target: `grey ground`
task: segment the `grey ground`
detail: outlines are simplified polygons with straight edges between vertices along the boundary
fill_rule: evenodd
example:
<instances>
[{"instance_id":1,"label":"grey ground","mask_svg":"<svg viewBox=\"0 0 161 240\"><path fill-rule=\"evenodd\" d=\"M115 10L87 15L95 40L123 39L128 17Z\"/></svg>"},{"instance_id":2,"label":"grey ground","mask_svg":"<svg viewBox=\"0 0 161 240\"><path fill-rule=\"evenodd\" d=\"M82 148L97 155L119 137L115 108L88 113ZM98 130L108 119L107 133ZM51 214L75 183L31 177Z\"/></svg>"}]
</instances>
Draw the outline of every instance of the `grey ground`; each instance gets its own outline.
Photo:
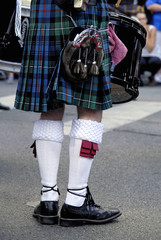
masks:
<instances>
[{"instance_id":1,"label":"grey ground","mask_svg":"<svg viewBox=\"0 0 161 240\"><path fill-rule=\"evenodd\" d=\"M105 133L103 137L103 142L93 164L89 181L89 186L96 203L104 206L116 207L121 210L122 216L112 223L104 225L93 225L71 228L65 228L58 226L45 226L41 225L32 217L33 207L39 200L41 187L37 161L33 157L30 149L32 130L34 121L39 118L39 114L22 112L14 109L9 111L0 111L0 217L0 240L32 240L36 239L43 240L65 240L78 239L83 240L87 239L96 240L161 240L161 111L157 112L142 119L111 130ZM59 171L58 184L61 192L60 207L64 202L67 185L68 175L68 149L69 137L65 135L65 140L63 146ZM140 88L140 95L137 101L148 101L161 102L161 86L156 86L152 87L144 87ZM15 94L16 84L8 85L2 81L0 83L0 97ZM75 107L67 107L65 115L64 121L70 120L76 116Z\"/></svg>"}]
</instances>

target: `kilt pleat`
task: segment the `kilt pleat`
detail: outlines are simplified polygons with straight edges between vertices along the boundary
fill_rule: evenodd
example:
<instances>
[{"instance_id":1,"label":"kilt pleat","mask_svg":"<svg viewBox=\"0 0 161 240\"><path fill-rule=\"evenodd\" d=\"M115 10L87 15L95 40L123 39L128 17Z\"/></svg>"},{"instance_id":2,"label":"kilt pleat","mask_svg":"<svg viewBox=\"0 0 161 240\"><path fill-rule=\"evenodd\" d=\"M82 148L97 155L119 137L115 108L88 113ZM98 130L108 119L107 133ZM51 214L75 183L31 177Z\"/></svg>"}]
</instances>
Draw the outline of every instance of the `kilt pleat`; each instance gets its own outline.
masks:
<instances>
[{"instance_id":1,"label":"kilt pleat","mask_svg":"<svg viewBox=\"0 0 161 240\"><path fill-rule=\"evenodd\" d=\"M71 20L66 16L65 12L61 10L55 5L53 0L32 0L31 5L31 11L30 24L24 48L21 69L17 89L15 103L15 108L27 111L44 112L62 107L64 103L94 109L104 110L109 108L112 106L111 99L111 91L109 69L110 71L110 56L109 51L107 30L109 18L108 17L107 7L104 0L98 0L95 7L88 6L86 12L78 12L72 16L77 25L84 27L88 27L92 25L98 30L99 30L102 37L104 54L104 59L102 65L102 70L99 76L92 77L90 81L84 83L72 84L61 77L60 73L61 55L62 50L68 38L70 32L74 26Z\"/></svg>"}]
</instances>

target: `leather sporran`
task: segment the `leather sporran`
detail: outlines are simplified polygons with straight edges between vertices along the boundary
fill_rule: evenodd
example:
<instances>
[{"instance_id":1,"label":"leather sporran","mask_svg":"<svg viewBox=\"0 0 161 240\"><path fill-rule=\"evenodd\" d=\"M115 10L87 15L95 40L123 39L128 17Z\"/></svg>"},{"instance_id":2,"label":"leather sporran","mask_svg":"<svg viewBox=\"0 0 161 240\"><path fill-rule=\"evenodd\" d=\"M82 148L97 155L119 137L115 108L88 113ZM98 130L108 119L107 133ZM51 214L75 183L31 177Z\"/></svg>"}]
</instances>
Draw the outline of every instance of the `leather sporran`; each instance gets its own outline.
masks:
<instances>
[{"instance_id":1,"label":"leather sporran","mask_svg":"<svg viewBox=\"0 0 161 240\"><path fill-rule=\"evenodd\" d=\"M102 64L103 56L104 56L102 46L102 40L100 35L98 31L97 31L91 27L91 28L84 29L80 27L75 27L71 32L67 43L63 51L62 55L61 70L61 74L64 78L65 79L71 82L78 83L84 81L88 81L90 80L92 76L96 76L99 75L100 69Z\"/></svg>"}]
</instances>

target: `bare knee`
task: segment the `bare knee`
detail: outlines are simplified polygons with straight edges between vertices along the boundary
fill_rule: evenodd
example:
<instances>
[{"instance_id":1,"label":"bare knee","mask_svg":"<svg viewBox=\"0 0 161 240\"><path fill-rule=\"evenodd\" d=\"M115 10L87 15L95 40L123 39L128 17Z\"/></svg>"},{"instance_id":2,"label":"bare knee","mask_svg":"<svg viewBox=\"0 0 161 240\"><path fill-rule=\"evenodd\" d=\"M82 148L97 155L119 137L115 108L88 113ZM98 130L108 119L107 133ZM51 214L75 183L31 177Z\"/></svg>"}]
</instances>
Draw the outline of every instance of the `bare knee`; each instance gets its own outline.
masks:
<instances>
[{"instance_id":1,"label":"bare knee","mask_svg":"<svg viewBox=\"0 0 161 240\"><path fill-rule=\"evenodd\" d=\"M101 122L102 118L102 110L96 110L80 107L77 108L78 118L80 119L91 120L99 122Z\"/></svg>"},{"instance_id":2,"label":"bare knee","mask_svg":"<svg viewBox=\"0 0 161 240\"><path fill-rule=\"evenodd\" d=\"M64 114L65 107L61 107L63 108L56 109L52 111L50 111L46 113L41 113L40 119L43 120L49 120L62 121Z\"/></svg>"}]
</instances>

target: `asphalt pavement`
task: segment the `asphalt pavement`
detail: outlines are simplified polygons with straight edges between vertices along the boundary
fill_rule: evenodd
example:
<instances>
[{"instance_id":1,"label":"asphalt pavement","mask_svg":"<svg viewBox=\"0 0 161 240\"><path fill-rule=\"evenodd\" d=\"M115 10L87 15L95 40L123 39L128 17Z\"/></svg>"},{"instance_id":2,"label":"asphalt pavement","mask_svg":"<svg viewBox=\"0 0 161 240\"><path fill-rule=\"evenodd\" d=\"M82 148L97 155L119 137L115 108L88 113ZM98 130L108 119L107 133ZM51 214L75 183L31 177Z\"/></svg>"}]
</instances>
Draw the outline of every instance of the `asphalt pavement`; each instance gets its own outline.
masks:
<instances>
[{"instance_id":1,"label":"asphalt pavement","mask_svg":"<svg viewBox=\"0 0 161 240\"><path fill-rule=\"evenodd\" d=\"M65 228L58 226L48 226L39 224L32 216L34 206L40 201L40 193L41 187L37 160L35 160L30 149L33 124L35 120L39 119L39 114L20 111L13 109L13 104L17 83L10 84L0 81L0 102L11 107L11 111L0 111L0 240L80 240L161 240L161 85L151 87L147 86L139 88L140 94L137 100L127 103L114 105L112 109L106 111L103 116L104 130L103 141L98 152L93 164L89 181L89 186L95 202L103 206L116 207L120 209L122 213L121 217L111 223L103 225L89 225L71 228ZM61 192L60 199L60 208L64 201L66 192L68 177L68 156L69 134L72 119L76 117L76 108L67 106L64 117L65 129L65 139L63 145L61 156L58 180L58 184Z\"/></svg>"}]
</instances>

